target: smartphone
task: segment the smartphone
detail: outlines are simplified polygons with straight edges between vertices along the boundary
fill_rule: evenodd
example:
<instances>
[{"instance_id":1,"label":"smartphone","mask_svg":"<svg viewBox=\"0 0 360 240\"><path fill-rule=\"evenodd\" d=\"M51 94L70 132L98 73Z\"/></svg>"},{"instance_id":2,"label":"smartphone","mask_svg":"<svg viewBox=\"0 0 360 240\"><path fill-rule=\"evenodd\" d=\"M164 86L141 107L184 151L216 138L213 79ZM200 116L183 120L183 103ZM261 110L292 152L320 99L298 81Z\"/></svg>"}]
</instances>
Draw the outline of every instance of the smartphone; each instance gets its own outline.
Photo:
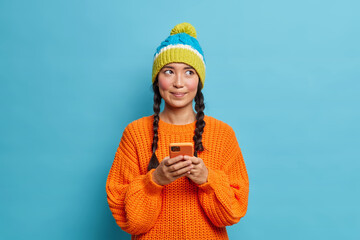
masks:
<instances>
[{"instance_id":1,"label":"smartphone","mask_svg":"<svg viewBox=\"0 0 360 240\"><path fill-rule=\"evenodd\" d=\"M193 156L194 150L193 143L191 142L185 142L181 143L170 143L169 147L170 151L170 158L173 158L179 155L184 155Z\"/></svg>"}]
</instances>

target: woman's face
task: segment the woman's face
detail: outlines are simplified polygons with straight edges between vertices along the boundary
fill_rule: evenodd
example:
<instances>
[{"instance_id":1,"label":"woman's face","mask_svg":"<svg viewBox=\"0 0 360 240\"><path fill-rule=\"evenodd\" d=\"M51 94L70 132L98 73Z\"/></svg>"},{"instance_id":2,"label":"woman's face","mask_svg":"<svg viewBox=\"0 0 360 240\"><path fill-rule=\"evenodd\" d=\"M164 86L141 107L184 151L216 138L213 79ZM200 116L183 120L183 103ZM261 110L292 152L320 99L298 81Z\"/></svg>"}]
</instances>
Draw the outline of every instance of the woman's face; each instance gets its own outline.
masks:
<instances>
[{"instance_id":1,"label":"woman's face","mask_svg":"<svg viewBox=\"0 0 360 240\"><path fill-rule=\"evenodd\" d=\"M158 84L160 93L165 102L172 107L177 108L187 107L190 103L192 109L192 101L196 95L199 82L199 78L194 68L186 64L182 63L169 63L163 67L160 71L158 75Z\"/></svg>"}]
</instances>

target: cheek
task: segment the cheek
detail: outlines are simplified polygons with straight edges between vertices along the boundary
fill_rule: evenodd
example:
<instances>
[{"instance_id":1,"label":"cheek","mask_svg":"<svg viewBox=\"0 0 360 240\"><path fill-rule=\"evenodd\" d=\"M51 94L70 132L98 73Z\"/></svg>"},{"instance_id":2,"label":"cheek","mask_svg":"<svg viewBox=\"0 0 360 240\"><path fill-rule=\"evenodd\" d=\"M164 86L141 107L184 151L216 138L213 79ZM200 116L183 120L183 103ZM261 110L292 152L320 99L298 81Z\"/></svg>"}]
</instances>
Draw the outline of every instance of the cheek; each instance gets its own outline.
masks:
<instances>
[{"instance_id":1,"label":"cheek","mask_svg":"<svg viewBox=\"0 0 360 240\"><path fill-rule=\"evenodd\" d=\"M158 81L159 85L159 88L166 91L167 90L169 89L171 84L170 81L167 81L163 79L159 78L159 83Z\"/></svg>"},{"instance_id":2,"label":"cheek","mask_svg":"<svg viewBox=\"0 0 360 240\"><path fill-rule=\"evenodd\" d=\"M196 80L190 81L187 83L187 89L191 92L195 91L196 92L198 87L198 83L199 81L197 78Z\"/></svg>"}]
</instances>

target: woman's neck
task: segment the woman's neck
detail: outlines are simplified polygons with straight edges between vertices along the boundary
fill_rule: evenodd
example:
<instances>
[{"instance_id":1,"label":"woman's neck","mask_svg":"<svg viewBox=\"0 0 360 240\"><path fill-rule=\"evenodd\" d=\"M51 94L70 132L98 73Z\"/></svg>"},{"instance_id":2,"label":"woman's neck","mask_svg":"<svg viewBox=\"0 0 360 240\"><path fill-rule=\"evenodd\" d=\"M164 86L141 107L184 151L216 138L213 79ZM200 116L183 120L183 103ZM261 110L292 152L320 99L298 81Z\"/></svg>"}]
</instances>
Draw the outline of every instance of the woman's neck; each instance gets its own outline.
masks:
<instances>
[{"instance_id":1,"label":"woman's neck","mask_svg":"<svg viewBox=\"0 0 360 240\"><path fill-rule=\"evenodd\" d=\"M191 123L195 121L196 121L196 114L193 109L192 106L184 108L172 108L168 106L165 105L164 110L159 115L162 121L172 124L177 125L183 125Z\"/></svg>"}]
</instances>

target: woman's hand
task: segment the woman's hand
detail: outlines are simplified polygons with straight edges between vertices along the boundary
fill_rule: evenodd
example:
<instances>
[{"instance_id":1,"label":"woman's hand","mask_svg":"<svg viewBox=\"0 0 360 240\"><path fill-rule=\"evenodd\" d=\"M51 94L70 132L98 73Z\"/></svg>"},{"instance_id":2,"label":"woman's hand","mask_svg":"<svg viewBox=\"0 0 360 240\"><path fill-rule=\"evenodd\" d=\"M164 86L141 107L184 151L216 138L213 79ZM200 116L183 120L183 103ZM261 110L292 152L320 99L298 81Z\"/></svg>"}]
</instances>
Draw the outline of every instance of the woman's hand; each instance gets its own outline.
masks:
<instances>
[{"instance_id":1,"label":"woman's hand","mask_svg":"<svg viewBox=\"0 0 360 240\"><path fill-rule=\"evenodd\" d=\"M195 183L199 185L200 185L207 182L208 172L208 170L203 161L201 158L193 157L192 157L185 155L184 158L184 160L191 160L193 168L190 170L190 174L187 175L188 179L189 178Z\"/></svg>"},{"instance_id":2,"label":"woman's hand","mask_svg":"<svg viewBox=\"0 0 360 240\"><path fill-rule=\"evenodd\" d=\"M181 177L189 175L189 171L194 168L194 164L193 166L191 159L184 160L184 155L180 155L173 158L171 158L168 156L163 159L164 160L159 163L159 165L153 173L153 179L157 184L162 185L166 185L172 182Z\"/></svg>"}]
</instances>

